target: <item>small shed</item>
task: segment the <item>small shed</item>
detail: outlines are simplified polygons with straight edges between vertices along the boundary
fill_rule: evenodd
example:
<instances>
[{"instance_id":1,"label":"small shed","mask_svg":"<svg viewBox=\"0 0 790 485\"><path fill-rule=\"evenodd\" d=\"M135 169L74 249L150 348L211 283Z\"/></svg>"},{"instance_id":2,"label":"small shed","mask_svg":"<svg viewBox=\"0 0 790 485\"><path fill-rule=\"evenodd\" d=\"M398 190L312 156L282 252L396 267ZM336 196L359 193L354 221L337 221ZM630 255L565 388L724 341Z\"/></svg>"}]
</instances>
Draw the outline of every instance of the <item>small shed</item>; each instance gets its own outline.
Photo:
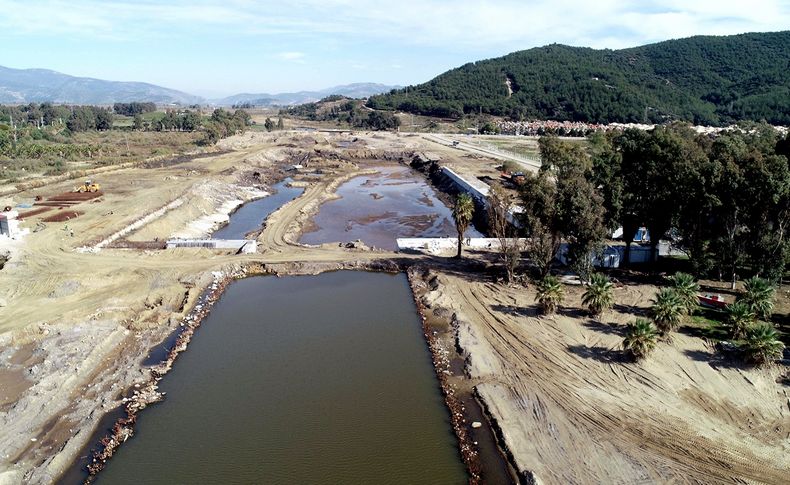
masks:
<instances>
[{"instance_id":1,"label":"small shed","mask_svg":"<svg viewBox=\"0 0 790 485\"><path fill-rule=\"evenodd\" d=\"M10 211L0 212L0 236L4 236L14 238L20 234L18 216L18 211Z\"/></svg>"}]
</instances>

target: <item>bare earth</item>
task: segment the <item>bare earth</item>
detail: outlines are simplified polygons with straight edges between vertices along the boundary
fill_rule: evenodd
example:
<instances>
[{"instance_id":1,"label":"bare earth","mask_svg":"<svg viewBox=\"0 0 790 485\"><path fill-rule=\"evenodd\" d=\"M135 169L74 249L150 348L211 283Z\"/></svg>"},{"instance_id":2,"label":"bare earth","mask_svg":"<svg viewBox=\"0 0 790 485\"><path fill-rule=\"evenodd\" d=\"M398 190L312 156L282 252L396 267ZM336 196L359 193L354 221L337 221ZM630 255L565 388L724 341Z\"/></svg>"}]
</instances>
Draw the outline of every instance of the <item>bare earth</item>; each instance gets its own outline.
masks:
<instances>
[{"instance_id":1,"label":"bare earth","mask_svg":"<svg viewBox=\"0 0 790 485\"><path fill-rule=\"evenodd\" d=\"M636 364L623 359L619 348L625 323L648 304L656 289L648 286L626 286L618 289L616 310L595 321L576 309L581 308L581 288L568 286L567 309L552 317L537 316L534 291L502 287L469 275L458 275L439 272L438 287L425 298L430 306L455 312L457 319L457 340L466 355L466 371L501 429L518 469L526 476L538 479L542 483L651 483L671 481L713 483L744 481L785 484L790 476L790 411L787 388L776 383L779 370L748 370L725 364L716 365L713 352L702 339L678 333L671 343L662 343L646 361Z\"/></svg>"},{"instance_id":2,"label":"bare earth","mask_svg":"<svg viewBox=\"0 0 790 485\"><path fill-rule=\"evenodd\" d=\"M434 152L444 163L465 173L495 176L498 162L415 136L390 134L282 133L250 133L221 141L220 148L231 152L155 168L127 166L97 175L105 195L73 207L83 215L64 223L39 223L54 210L24 220L23 228L44 227L10 249L11 257L0 273L0 483L51 483L71 464L103 414L120 405L122 392L146 381L149 371L141 363L148 350L176 328L214 278L212 272L231 273L246 265L263 265L273 272L307 273L339 268L368 267L372 261L434 264L431 257L396 255L392 253L341 248L335 243L313 248L296 244L303 227L343 181L365 172L372 161L408 159L414 152ZM618 290L619 310L597 323L572 312L552 318L536 318L532 293L496 286L474 274L454 273L444 269L426 303L458 314L457 338L467 357L467 372L500 428L518 469L546 483L690 481L707 482L757 481L786 484L790 475L790 413L787 388L775 383L777 370L749 370L711 363L712 355L699 338L679 334L672 344L664 344L643 364L618 363L619 332L630 313L645 305L655 289L629 286ZM290 164L302 164L310 174L294 177L306 189L303 195L272 214L260 236L258 254L239 255L207 250L118 249L121 245L153 243L177 235L205 235L237 205L266 191ZM35 195L52 196L72 189L74 181L57 181L42 188L0 196L0 207L31 201ZM568 306L579 306L577 291ZM260 181L251 179L253 172L261 173Z\"/></svg>"}]
</instances>

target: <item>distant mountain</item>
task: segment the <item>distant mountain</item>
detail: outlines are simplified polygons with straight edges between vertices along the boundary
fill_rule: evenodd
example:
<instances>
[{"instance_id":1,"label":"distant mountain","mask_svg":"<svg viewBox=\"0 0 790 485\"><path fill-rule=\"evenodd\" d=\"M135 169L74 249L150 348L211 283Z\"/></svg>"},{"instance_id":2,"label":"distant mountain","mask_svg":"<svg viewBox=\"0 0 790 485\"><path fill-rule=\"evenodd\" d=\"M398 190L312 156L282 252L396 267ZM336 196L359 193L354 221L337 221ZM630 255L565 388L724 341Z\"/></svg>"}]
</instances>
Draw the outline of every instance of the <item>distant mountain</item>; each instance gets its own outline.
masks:
<instances>
[{"instance_id":1,"label":"distant mountain","mask_svg":"<svg viewBox=\"0 0 790 485\"><path fill-rule=\"evenodd\" d=\"M391 86L374 83L356 83L345 85L337 86L317 91L303 91L291 93L270 94L264 93L243 93L212 101L217 105L224 106L230 106L243 103L248 103L258 106L289 105L294 105L314 102L331 95L340 95L352 98L365 98L400 88L400 86Z\"/></svg>"},{"instance_id":2,"label":"distant mountain","mask_svg":"<svg viewBox=\"0 0 790 485\"><path fill-rule=\"evenodd\" d=\"M121 102L143 101L164 104L176 103L187 105L205 102L202 98L179 91L147 83L108 81L83 77L76 77L45 69L13 69L0 66L0 103L50 102L68 104L88 104L103 105Z\"/></svg>"},{"instance_id":3,"label":"distant mountain","mask_svg":"<svg viewBox=\"0 0 790 485\"><path fill-rule=\"evenodd\" d=\"M764 120L776 124L790 125L790 31L766 33L753 33L730 36L700 36L620 50L600 50L556 44L512 53L503 57L471 63L444 73L428 82L371 98L367 106L378 109L391 109L444 117L458 117L466 113L485 113L519 119L549 119L594 122L658 122L675 119L691 121L700 124L725 124L740 120Z\"/></svg>"}]
</instances>

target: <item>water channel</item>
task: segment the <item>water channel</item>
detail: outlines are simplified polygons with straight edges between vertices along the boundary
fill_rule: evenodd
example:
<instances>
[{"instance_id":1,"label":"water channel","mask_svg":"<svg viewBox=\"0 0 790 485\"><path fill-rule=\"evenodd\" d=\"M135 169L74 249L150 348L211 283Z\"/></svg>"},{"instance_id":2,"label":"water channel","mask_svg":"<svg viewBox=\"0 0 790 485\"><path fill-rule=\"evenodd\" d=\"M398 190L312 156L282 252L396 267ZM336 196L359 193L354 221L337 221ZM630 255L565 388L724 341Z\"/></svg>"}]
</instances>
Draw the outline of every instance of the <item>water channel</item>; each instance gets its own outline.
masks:
<instances>
[{"instance_id":1,"label":"water channel","mask_svg":"<svg viewBox=\"0 0 790 485\"><path fill-rule=\"evenodd\" d=\"M359 176L340 186L336 192L341 198L326 202L313 219L313 226L304 233L300 242L308 244L318 244L332 242L347 242L360 239L368 245L391 250L396 249L396 237L456 237L456 232L451 211L439 198L434 190L421 175L401 164L375 167L377 174ZM471 227L466 232L467 237L483 237L475 228Z\"/></svg>"},{"instance_id":2,"label":"water channel","mask_svg":"<svg viewBox=\"0 0 790 485\"><path fill-rule=\"evenodd\" d=\"M269 196L246 203L231 215L228 224L215 231L211 237L215 239L244 239L247 233L260 229L262 224L269 215L288 202L299 196L305 190L301 188L289 187L290 179L286 179L272 187L273 193Z\"/></svg>"},{"instance_id":3,"label":"water channel","mask_svg":"<svg viewBox=\"0 0 790 485\"><path fill-rule=\"evenodd\" d=\"M405 275L337 271L316 276L248 278L231 284L170 372L160 383L160 389L168 394L165 401L141 412L134 438L123 445L96 481L103 484L236 483L317 483L446 484L465 483L467 478ZM353 179L339 187L340 198L323 205L301 242L318 243L363 239L367 244L394 250L396 237L455 236L451 213L424 179L405 166L378 166L379 173ZM274 186L275 194L243 205L212 238L237 239L260 228L268 215L301 194L303 189L287 187L289 179ZM159 363L173 343L175 334L153 350L146 364ZM75 469L60 481L67 484L83 472ZM493 436L478 439L490 442L489 451L494 454ZM472 227L466 236L480 236Z\"/></svg>"},{"instance_id":4,"label":"water channel","mask_svg":"<svg viewBox=\"0 0 790 485\"><path fill-rule=\"evenodd\" d=\"M375 273L337 272L314 276L249 278L231 284L169 374L160 382L167 400L142 412L134 438L125 444L98 478L100 484L241 483L292 483L463 484L467 478L460 456L405 276Z\"/></svg>"}]
</instances>

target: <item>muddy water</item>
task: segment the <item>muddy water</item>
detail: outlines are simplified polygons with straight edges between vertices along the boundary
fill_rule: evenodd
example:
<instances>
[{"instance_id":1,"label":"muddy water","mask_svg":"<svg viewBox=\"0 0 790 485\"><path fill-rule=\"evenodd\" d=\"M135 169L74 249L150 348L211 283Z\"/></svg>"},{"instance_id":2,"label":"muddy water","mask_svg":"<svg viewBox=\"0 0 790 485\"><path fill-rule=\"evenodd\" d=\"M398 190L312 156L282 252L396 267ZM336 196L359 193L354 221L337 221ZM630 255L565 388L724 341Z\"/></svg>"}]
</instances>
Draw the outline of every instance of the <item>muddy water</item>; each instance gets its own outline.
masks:
<instances>
[{"instance_id":1,"label":"muddy water","mask_svg":"<svg viewBox=\"0 0 790 485\"><path fill-rule=\"evenodd\" d=\"M461 484L467 480L430 359L405 276L370 273L336 272L317 276L248 278L231 284L171 371L160 383L168 398L141 413L135 437L124 445L99 476L100 484L135 483L157 484L184 483L294 483Z\"/></svg>"},{"instance_id":2,"label":"muddy water","mask_svg":"<svg viewBox=\"0 0 790 485\"><path fill-rule=\"evenodd\" d=\"M245 204L231 215L228 224L214 232L211 237L215 239L242 239L250 232L260 229L261 225L270 214L286 203L301 195L304 189L288 187L289 179L277 184L272 187L276 192L268 196Z\"/></svg>"},{"instance_id":3,"label":"muddy water","mask_svg":"<svg viewBox=\"0 0 790 485\"><path fill-rule=\"evenodd\" d=\"M313 220L313 230L304 233L300 242L308 244L318 244L330 242L346 242L360 239L368 245L391 250L396 248L395 239L399 237L456 237L456 232L450 209L438 198L436 193L423 177L404 166L381 166L377 174L357 177L339 187L337 193L341 198L325 203ZM479 232L470 227L465 234L470 237L482 237Z\"/></svg>"}]
</instances>

